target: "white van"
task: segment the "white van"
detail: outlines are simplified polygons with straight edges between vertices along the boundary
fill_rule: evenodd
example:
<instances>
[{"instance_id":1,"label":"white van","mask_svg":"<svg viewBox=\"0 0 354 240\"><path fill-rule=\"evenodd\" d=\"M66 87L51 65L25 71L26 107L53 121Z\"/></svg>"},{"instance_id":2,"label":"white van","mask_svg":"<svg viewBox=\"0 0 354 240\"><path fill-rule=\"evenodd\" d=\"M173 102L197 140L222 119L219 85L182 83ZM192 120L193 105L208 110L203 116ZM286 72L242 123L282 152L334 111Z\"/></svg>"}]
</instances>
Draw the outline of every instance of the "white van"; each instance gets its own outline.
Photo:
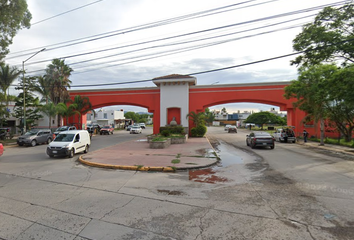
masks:
<instances>
[{"instance_id":1,"label":"white van","mask_svg":"<svg viewBox=\"0 0 354 240\"><path fill-rule=\"evenodd\" d=\"M49 156L49 157L60 156L67 156L71 158L77 153L81 152L88 153L91 142L89 134L87 130L71 130L69 131L64 131L59 133L54 140L48 146L46 152Z\"/></svg>"}]
</instances>

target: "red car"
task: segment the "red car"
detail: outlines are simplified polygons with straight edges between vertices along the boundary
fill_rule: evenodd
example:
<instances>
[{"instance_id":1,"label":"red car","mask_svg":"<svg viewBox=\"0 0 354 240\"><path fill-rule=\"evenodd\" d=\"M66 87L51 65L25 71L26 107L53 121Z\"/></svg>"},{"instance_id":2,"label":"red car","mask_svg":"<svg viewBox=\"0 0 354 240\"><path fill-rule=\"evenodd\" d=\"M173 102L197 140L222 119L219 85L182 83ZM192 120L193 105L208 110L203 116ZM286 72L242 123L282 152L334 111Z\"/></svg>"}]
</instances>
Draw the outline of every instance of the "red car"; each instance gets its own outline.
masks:
<instances>
[{"instance_id":1,"label":"red car","mask_svg":"<svg viewBox=\"0 0 354 240\"><path fill-rule=\"evenodd\" d=\"M100 130L100 135L106 134L110 135L108 134L113 134L114 130L114 128L108 125L107 126L103 126Z\"/></svg>"},{"instance_id":2,"label":"red car","mask_svg":"<svg viewBox=\"0 0 354 240\"><path fill-rule=\"evenodd\" d=\"M0 142L0 156L4 154L3 153L4 149L2 144Z\"/></svg>"}]
</instances>

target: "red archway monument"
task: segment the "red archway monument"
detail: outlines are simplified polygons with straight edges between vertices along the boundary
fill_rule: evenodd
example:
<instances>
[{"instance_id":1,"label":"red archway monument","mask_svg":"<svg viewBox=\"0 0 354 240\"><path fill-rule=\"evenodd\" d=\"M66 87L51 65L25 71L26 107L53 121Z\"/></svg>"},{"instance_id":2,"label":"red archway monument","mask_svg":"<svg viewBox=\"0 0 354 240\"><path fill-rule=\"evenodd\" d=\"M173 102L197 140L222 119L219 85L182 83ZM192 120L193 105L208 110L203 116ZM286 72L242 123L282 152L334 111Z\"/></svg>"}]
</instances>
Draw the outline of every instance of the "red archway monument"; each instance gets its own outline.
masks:
<instances>
[{"instance_id":1,"label":"red archway monument","mask_svg":"<svg viewBox=\"0 0 354 240\"><path fill-rule=\"evenodd\" d=\"M153 121L154 125L153 130L154 134L159 133L160 127L168 125L173 119L180 125L188 129L193 128L193 122L189 121L186 116L192 111L197 113L202 112L208 107L221 104L243 102L259 103L272 105L280 107L280 111L287 111L287 124L294 127L297 133L301 133L303 125L301 122L304 116L303 112L293 108L293 104L294 100L288 100L283 97L284 93L284 88L290 84L290 82L267 82L265 83L204 85L198 86L196 77L185 75L172 74L167 76L159 77L152 80L157 87L143 88L126 88L106 89L84 90L70 90L69 93L72 98L77 95L86 96L89 98L93 108L97 108L115 105L130 105L143 107L147 108L148 112L153 113ZM84 124L86 117L81 116Z\"/></svg>"}]
</instances>

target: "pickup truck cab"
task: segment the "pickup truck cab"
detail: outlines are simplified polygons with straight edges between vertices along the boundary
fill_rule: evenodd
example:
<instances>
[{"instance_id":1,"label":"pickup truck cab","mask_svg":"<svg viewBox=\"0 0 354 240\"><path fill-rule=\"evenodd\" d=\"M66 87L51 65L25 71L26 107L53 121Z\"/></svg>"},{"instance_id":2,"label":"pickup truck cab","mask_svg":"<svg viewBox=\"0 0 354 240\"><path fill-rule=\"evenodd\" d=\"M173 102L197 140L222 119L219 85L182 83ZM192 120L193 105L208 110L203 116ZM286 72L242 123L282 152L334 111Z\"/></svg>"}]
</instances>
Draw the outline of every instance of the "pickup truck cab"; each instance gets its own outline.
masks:
<instances>
[{"instance_id":1,"label":"pickup truck cab","mask_svg":"<svg viewBox=\"0 0 354 240\"><path fill-rule=\"evenodd\" d=\"M296 141L296 137L294 132L293 127L283 127L276 129L276 130L273 135L276 141L283 142L288 142L295 143Z\"/></svg>"}]
</instances>

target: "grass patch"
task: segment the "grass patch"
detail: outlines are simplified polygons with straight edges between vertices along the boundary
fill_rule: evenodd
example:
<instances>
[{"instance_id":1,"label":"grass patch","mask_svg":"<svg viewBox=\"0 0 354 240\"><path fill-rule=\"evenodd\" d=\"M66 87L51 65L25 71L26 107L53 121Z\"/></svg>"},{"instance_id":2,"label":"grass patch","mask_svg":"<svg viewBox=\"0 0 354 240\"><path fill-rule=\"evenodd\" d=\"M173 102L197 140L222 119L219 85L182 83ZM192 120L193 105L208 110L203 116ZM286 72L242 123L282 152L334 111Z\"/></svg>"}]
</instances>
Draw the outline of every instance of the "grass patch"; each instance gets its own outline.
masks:
<instances>
[{"instance_id":1,"label":"grass patch","mask_svg":"<svg viewBox=\"0 0 354 240\"><path fill-rule=\"evenodd\" d=\"M173 159L171 162L171 163L176 164L180 163L180 159Z\"/></svg>"},{"instance_id":2,"label":"grass patch","mask_svg":"<svg viewBox=\"0 0 354 240\"><path fill-rule=\"evenodd\" d=\"M145 166L143 165L134 165L137 166L137 169L140 169Z\"/></svg>"}]
</instances>

